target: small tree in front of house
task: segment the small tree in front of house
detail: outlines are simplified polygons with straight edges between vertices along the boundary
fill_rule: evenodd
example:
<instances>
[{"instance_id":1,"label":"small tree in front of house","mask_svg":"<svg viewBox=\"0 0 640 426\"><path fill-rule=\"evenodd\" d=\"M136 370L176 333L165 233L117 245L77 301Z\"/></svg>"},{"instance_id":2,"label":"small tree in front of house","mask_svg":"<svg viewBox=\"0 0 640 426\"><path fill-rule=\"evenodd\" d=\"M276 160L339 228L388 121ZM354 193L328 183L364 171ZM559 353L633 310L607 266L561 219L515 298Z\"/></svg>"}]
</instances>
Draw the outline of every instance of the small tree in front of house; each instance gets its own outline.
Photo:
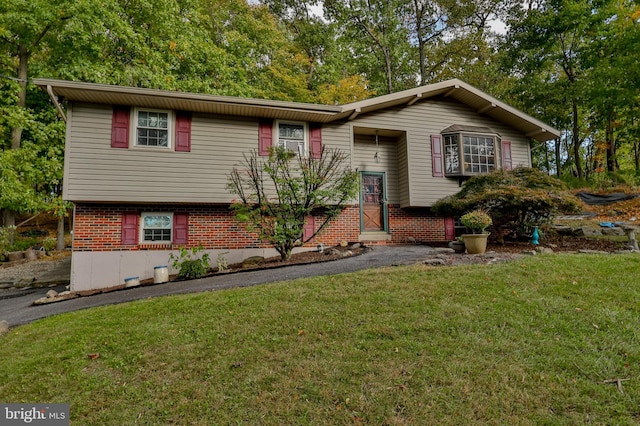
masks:
<instances>
[{"instance_id":1,"label":"small tree in front of house","mask_svg":"<svg viewBox=\"0 0 640 426\"><path fill-rule=\"evenodd\" d=\"M247 224L248 229L258 233L261 239L273 245L284 261L289 259L295 246L309 241L352 202L356 199L359 189L358 173L349 169L348 156L339 149L323 147L318 158L299 156L285 148L272 148L268 157L260 156L254 149L249 155L245 155L241 165L233 169L228 179L228 190L239 198L232 205L238 219ZM304 227L308 217L315 213L321 214L322 222L317 223L313 233L304 237Z\"/></svg>"}]
</instances>

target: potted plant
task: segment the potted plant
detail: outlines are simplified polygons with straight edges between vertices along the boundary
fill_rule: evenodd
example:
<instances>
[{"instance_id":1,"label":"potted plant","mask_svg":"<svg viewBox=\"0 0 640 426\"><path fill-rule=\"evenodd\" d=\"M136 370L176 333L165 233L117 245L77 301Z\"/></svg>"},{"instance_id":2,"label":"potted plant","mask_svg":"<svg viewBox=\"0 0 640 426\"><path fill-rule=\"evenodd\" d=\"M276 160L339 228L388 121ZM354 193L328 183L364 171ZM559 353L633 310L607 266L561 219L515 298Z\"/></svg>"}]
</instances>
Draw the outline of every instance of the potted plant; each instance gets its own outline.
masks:
<instances>
[{"instance_id":1,"label":"potted plant","mask_svg":"<svg viewBox=\"0 0 640 426\"><path fill-rule=\"evenodd\" d=\"M456 253L463 253L466 251L465 250L464 240L462 236L458 237L454 240L449 243L449 247L453 249Z\"/></svg>"},{"instance_id":2,"label":"potted plant","mask_svg":"<svg viewBox=\"0 0 640 426\"><path fill-rule=\"evenodd\" d=\"M486 251L487 241L489 234L486 230L493 223L491 218L485 210L481 209L477 209L467 213L461 217L461 222L472 231L472 234L466 234L462 236L464 240L466 250L470 254L481 254Z\"/></svg>"}]
</instances>

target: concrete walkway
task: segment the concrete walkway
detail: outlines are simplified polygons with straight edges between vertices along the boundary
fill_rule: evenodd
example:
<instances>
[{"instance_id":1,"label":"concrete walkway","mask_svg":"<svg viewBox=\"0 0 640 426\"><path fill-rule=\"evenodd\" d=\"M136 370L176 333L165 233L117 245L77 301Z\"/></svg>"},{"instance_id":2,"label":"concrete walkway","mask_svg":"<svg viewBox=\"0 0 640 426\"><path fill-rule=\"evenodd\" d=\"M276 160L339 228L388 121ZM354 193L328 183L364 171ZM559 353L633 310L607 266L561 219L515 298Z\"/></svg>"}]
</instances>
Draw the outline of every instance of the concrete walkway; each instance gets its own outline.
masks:
<instances>
[{"instance_id":1,"label":"concrete walkway","mask_svg":"<svg viewBox=\"0 0 640 426\"><path fill-rule=\"evenodd\" d=\"M12 327L57 314L100 306L120 303L160 296L237 288L307 277L331 275L351 272L371 268L415 263L434 253L434 249L427 246L405 246L395 247L381 246L373 248L363 255L328 262L303 265L295 265L284 267L221 275L196 280L175 282L151 286L137 287L49 304L36 306L31 305L35 300L45 295L51 288L46 288L25 290L22 294L0 300L0 321L5 320ZM64 285L53 288L59 292L64 291Z\"/></svg>"}]
</instances>

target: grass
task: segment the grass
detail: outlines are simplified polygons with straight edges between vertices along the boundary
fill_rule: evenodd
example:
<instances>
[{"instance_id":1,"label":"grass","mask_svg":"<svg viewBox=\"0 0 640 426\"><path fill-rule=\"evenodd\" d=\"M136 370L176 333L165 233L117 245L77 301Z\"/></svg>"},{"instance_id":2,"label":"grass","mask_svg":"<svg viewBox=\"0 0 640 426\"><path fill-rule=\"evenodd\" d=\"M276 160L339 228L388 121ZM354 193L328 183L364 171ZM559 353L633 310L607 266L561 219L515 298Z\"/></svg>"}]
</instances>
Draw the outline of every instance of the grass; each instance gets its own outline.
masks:
<instances>
[{"instance_id":1,"label":"grass","mask_svg":"<svg viewBox=\"0 0 640 426\"><path fill-rule=\"evenodd\" d=\"M171 424L199 425L220 424L400 424L512 424L516 425L633 424L640 423L640 287L637 281L640 258L636 255L557 255L527 258L507 264L445 268L418 266L393 268L287 282L244 289L159 298L65 314L13 329L0 339L0 401L70 403L72 424L86 425ZM622 391L605 380L622 379ZM98 359L89 360L89 353L100 353Z\"/></svg>"}]
</instances>

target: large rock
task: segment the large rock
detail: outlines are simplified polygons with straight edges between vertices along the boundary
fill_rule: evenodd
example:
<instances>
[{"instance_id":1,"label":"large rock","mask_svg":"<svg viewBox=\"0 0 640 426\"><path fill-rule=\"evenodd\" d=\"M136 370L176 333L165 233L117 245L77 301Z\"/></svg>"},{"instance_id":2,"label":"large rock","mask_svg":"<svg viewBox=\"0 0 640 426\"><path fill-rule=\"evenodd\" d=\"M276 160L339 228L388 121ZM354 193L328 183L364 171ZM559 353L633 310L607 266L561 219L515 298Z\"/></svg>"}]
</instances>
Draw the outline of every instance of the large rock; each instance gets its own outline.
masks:
<instances>
[{"instance_id":1,"label":"large rock","mask_svg":"<svg viewBox=\"0 0 640 426\"><path fill-rule=\"evenodd\" d=\"M9 252L7 255L9 263L10 262L21 260L24 258L24 252L20 251L18 252Z\"/></svg>"},{"instance_id":2,"label":"large rock","mask_svg":"<svg viewBox=\"0 0 640 426\"><path fill-rule=\"evenodd\" d=\"M612 228L602 228L600 232L604 235L623 236L625 235L625 231L621 228L619 227L616 227Z\"/></svg>"},{"instance_id":3,"label":"large rock","mask_svg":"<svg viewBox=\"0 0 640 426\"><path fill-rule=\"evenodd\" d=\"M602 236L602 231L599 229L594 228L586 226L581 227L574 230L574 235L580 237L584 236L585 237L593 237Z\"/></svg>"},{"instance_id":4,"label":"large rock","mask_svg":"<svg viewBox=\"0 0 640 426\"><path fill-rule=\"evenodd\" d=\"M437 266L446 265L446 264L445 260L438 258L431 258L423 261L423 264L433 266Z\"/></svg>"},{"instance_id":5,"label":"large rock","mask_svg":"<svg viewBox=\"0 0 640 426\"><path fill-rule=\"evenodd\" d=\"M1 322L0 320L0 335L7 333L9 330L9 326L7 321L6 320L2 320Z\"/></svg>"}]
</instances>

